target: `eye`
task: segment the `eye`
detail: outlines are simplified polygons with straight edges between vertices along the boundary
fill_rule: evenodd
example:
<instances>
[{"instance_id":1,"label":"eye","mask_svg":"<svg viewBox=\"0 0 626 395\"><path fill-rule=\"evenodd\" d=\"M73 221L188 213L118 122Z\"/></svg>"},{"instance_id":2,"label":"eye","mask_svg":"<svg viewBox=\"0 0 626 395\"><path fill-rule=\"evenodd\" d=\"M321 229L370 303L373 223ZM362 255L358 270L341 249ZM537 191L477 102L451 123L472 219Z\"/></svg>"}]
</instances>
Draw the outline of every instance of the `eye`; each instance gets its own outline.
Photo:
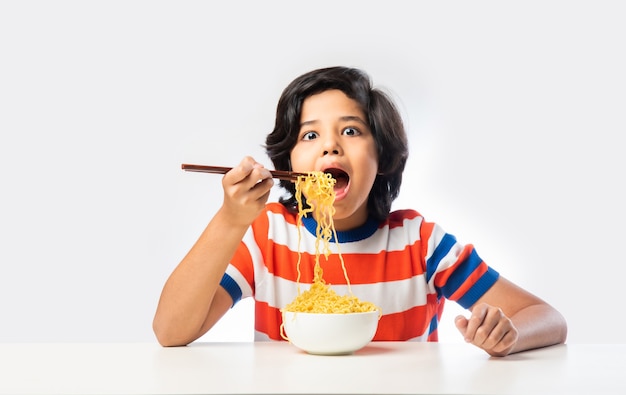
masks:
<instances>
[{"instance_id":1,"label":"eye","mask_svg":"<svg viewBox=\"0 0 626 395\"><path fill-rule=\"evenodd\" d=\"M361 133L358 129L351 127L346 127L342 132L343 135L352 136L357 136L361 134Z\"/></svg>"},{"instance_id":2,"label":"eye","mask_svg":"<svg viewBox=\"0 0 626 395\"><path fill-rule=\"evenodd\" d=\"M315 139L319 136L318 135L316 132L310 131L311 132L306 132L303 134L301 139L306 141Z\"/></svg>"}]
</instances>

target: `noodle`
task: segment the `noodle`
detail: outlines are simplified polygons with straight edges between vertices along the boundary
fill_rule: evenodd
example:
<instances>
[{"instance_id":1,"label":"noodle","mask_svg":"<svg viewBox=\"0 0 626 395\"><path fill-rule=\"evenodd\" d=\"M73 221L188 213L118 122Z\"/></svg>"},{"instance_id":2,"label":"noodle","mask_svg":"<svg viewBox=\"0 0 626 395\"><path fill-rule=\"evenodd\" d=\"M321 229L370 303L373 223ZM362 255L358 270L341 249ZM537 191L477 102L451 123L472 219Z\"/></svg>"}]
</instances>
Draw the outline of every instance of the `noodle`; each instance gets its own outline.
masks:
<instances>
[{"instance_id":1,"label":"noodle","mask_svg":"<svg viewBox=\"0 0 626 395\"><path fill-rule=\"evenodd\" d=\"M313 313L353 313L357 312L382 311L379 307L372 303L360 301L352 292L344 261L340 251L336 232L333 221L335 210L333 205L335 197L334 188L336 181L330 174L322 172L310 172L305 176L299 176L296 185L296 192L295 196L298 206L297 226L298 230L298 251L297 274L298 294L291 303L287 304L281 311ZM300 271L301 253L300 249L302 218L308 214L315 212L317 224L316 232L314 278L309 290L300 293ZM321 252L327 258L331 254L330 245L330 239L334 236L338 250L338 254L348 289L348 295L339 296L323 279L323 271L319 263ZM304 208L302 198L305 194L309 208Z\"/></svg>"}]
</instances>

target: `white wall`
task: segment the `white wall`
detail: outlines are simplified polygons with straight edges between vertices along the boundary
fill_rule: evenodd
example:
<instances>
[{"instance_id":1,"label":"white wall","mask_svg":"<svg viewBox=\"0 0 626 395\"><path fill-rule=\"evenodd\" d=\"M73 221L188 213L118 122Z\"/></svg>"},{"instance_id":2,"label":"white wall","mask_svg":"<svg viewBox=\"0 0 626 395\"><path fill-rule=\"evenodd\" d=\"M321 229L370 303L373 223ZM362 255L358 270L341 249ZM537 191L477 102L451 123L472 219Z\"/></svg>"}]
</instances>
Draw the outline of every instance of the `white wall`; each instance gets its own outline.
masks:
<instances>
[{"instance_id":1,"label":"white wall","mask_svg":"<svg viewBox=\"0 0 626 395\"><path fill-rule=\"evenodd\" d=\"M276 102L283 87L298 74L318 67L338 64L361 67L370 73L375 83L392 91L404 113L411 138L411 155L398 207L414 207L465 242L475 244L481 256L504 275L555 305L568 318L571 342L623 342L620 312L625 212L623 135L626 130L625 6L617 1L481 1L467 2L331 1L301 2L269 1L226 2L102 1L0 2L0 341L154 341L150 323L163 282L194 241L221 201L220 176L182 172L180 163L232 165L248 154L270 165L260 146L272 127ZM251 340L252 303L238 305L206 340ZM450 303L441 331L441 341L460 341L450 324L456 310Z\"/></svg>"}]
</instances>

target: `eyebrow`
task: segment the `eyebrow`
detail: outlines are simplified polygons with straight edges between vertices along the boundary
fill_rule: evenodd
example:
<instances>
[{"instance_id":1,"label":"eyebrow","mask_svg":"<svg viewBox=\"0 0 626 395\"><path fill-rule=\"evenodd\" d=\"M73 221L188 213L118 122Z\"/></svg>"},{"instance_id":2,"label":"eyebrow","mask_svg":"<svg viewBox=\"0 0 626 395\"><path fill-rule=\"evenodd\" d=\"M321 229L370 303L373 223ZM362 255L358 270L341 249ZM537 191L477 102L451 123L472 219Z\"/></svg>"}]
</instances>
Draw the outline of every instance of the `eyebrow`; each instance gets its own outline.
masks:
<instances>
[{"instance_id":1,"label":"eyebrow","mask_svg":"<svg viewBox=\"0 0 626 395\"><path fill-rule=\"evenodd\" d=\"M360 123L366 126L368 126L368 125L364 120L357 116L343 116L339 118L339 120L344 122L355 121ZM301 127L319 122L316 120L310 120L312 121L307 121L300 123L300 127Z\"/></svg>"}]
</instances>

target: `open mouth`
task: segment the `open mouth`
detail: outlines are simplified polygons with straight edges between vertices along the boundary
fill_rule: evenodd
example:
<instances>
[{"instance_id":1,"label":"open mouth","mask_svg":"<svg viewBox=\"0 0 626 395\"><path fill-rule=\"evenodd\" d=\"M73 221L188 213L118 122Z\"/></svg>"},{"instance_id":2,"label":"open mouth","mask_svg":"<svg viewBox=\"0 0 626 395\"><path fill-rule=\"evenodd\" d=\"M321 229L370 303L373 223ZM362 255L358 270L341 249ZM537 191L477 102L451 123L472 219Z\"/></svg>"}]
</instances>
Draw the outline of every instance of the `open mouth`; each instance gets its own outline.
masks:
<instances>
[{"instance_id":1,"label":"open mouth","mask_svg":"<svg viewBox=\"0 0 626 395\"><path fill-rule=\"evenodd\" d=\"M350 179L348 174L344 171L340 169L336 168L329 168L324 170L325 173L329 173L336 181L334 188L335 192L337 193L346 189L349 184Z\"/></svg>"}]
</instances>

